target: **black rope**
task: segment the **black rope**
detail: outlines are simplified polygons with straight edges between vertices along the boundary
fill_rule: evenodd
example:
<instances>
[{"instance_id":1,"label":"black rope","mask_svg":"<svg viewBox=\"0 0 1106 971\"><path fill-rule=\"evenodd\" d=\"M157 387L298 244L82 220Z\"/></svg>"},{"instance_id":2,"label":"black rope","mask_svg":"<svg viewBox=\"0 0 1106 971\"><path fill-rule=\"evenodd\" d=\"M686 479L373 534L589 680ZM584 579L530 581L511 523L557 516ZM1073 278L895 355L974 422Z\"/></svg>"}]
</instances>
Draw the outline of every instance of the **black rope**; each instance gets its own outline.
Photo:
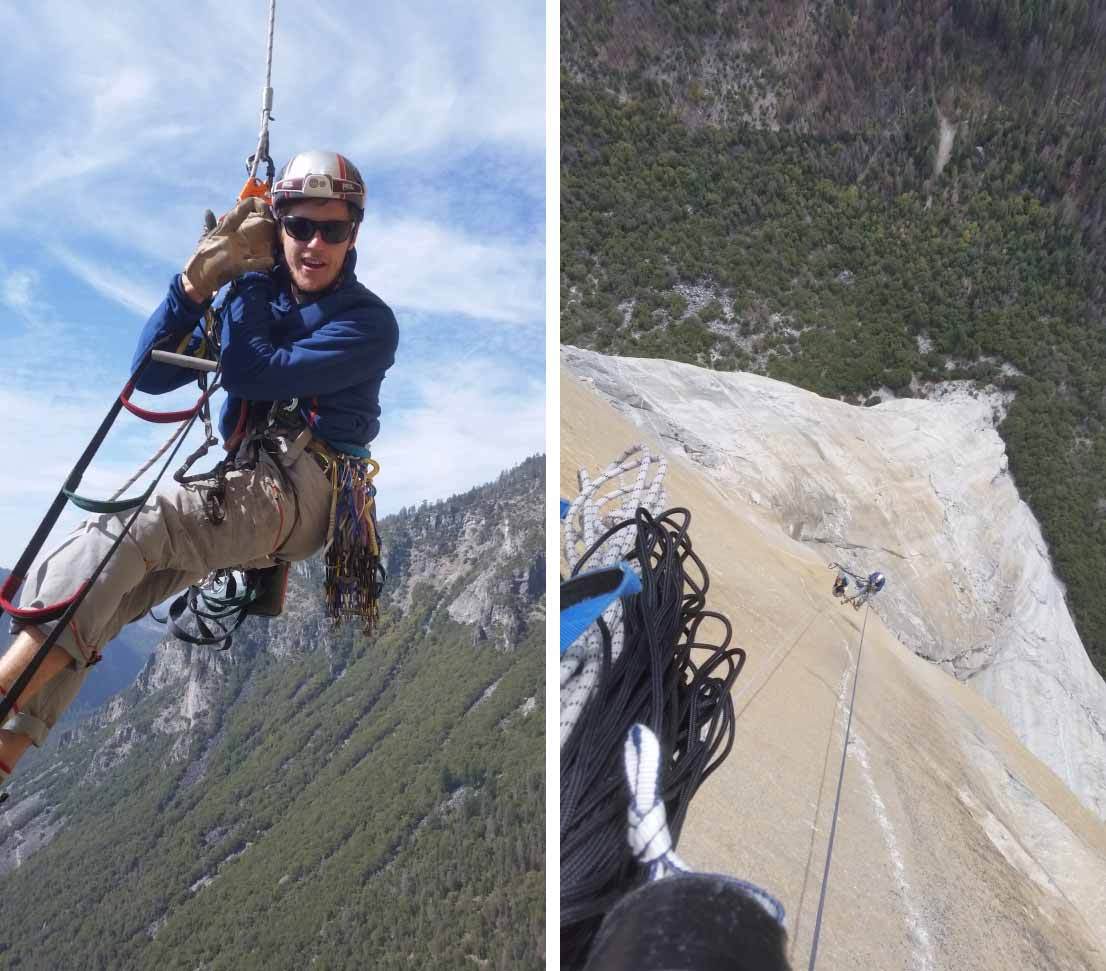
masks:
<instances>
[{"instance_id":1,"label":"black rope","mask_svg":"<svg viewBox=\"0 0 1106 971\"><path fill-rule=\"evenodd\" d=\"M645 872L633 859L627 837L628 788L624 777L623 752L627 732L635 722L645 724L657 735L662 753L660 788L674 844L678 839L692 796L731 751L735 733L734 708L730 691L746 659L744 650L729 646L733 629L724 615L705 609L709 578L702 560L693 552L688 531L690 511L678 507L655 517L640 507L634 517L608 530L574 566L574 577L610 537L624 528L636 531L636 549L627 559L637 562L642 578L642 592L624 601L624 643L618 659L613 661L610 630L599 620L603 653L599 680L561 754L560 800L561 946L563 968L581 968L598 925L616 900L642 881ZM708 618L718 621L725 632L719 644L700 641L700 629ZM692 658L696 651L711 652L700 664Z\"/></svg>"}]
</instances>

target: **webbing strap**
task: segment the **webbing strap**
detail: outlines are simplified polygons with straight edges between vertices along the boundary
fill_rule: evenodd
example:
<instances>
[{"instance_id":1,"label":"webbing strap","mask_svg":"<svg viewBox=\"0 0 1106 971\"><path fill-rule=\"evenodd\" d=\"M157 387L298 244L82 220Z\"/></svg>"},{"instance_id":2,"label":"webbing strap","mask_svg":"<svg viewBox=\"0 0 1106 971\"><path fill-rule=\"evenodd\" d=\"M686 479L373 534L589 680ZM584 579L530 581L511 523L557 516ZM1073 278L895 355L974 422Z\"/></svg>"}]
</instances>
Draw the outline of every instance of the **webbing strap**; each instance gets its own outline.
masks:
<instances>
[{"instance_id":1,"label":"webbing strap","mask_svg":"<svg viewBox=\"0 0 1106 971\"><path fill-rule=\"evenodd\" d=\"M560 650L562 654L607 610L608 606L618 598L631 596L641 591L641 581L630 565L622 562L615 566L583 572L560 585Z\"/></svg>"},{"instance_id":2,"label":"webbing strap","mask_svg":"<svg viewBox=\"0 0 1106 971\"><path fill-rule=\"evenodd\" d=\"M133 498L122 500L98 500L80 496L73 491L68 489L62 490L72 504L83 510L94 513L102 513L113 514L133 510L144 504L153 492L153 485L142 494Z\"/></svg>"},{"instance_id":3,"label":"webbing strap","mask_svg":"<svg viewBox=\"0 0 1106 971\"><path fill-rule=\"evenodd\" d=\"M133 378L126 386L120 396L120 403L130 412L140 418L149 422L162 424L186 421L198 413L207 397L206 393L202 395L193 407L189 409L170 412L155 412L140 407L132 403L129 399L135 388L135 382Z\"/></svg>"},{"instance_id":4,"label":"webbing strap","mask_svg":"<svg viewBox=\"0 0 1106 971\"><path fill-rule=\"evenodd\" d=\"M11 616L23 621L34 623L45 623L58 619L75 602L82 599L90 581L85 581L72 596L62 601L39 608L26 608L15 606L12 600L25 578L12 572L0 588L0 607Z\"/></svg>"},{"instance_id":5,"label":"webbing strap","mask_svg":"<svg viewBox=\"0 0 1106 971\"><path fill-rule=\"evenodd\" d=\"M168 624L172 636L187 643L203 646L219 646L215 649L223 651L231 649L232 635L245 620L249 604L253 598L253 592L247 587L243 594L222 599L206 594L200 586L191 586L172 603L169 610ZM193 634L186 630L178 623L187 608L195 616L199 635ZM224 622L236 615L233 625L228 628ZM210 620L219 630L217 634L204 620ZM208 610L199 609L200 600Z\"/></svg>"},{"instance_id":6,"label":"webbing strap","mask_svg":"<svg viewBox=\"0 0 1106 971\"><path fill-rule=\"evenodd\" d=\"M183 416L181 426L147 463L107 500L94 499L78 495L75 490L67 486L62 489L62 493L74 505L87 512L103 514L116 514L130 511L143 506L155 490L156 482L151 484L141 495L128 499L118 499L120 495L143 475L173 444L188 429L182 422L189 421L199 412L208 424L210 413L207 408L210 397L219 386L218 380L209 389L206 384L206 377L202 372L209 368L197 366L209 363L197 358L154 350L151 354L152 358L159 361L196 367L201 373L199 380L202 393L194 408L187 412L154 413L130 404L127 399L133 388L133 378L121 396L120 402L131 411L157 423L168 423L178 415ZM214 441L209 434L208 442L187 461L189 465L198 456L206 453L207 449ZM218 366L212 362L213 369Z\"/></svg>"}]
</instances>

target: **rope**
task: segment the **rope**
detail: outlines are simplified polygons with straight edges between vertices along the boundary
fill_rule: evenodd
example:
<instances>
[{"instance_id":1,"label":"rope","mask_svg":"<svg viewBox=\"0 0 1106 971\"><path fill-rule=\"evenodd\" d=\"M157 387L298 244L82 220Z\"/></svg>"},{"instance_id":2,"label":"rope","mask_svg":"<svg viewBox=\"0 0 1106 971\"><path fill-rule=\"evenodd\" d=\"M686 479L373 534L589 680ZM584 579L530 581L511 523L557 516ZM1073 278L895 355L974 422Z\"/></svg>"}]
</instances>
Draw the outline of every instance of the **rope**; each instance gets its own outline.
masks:
<instances>
[{"instance_id":1,"label":"rope","mask_svg":"<svg viewBox=\"0 0 1106 971\"><path fill-rule=\"evenodd\" d=\"M840 769L822 884L813 935L812 947L808 971L814 971L825 901L828 889L828 882L844 775L857 687L867 619L870 611L869 604L864 615L854 675Z\"/></svg>"},{"instance_id":2,"label":"rope","mask_svg":"<svg viewBox=\"0 0 1106 971\"><path fill-rule=\"evenodd\" d=\"M257 148L250 161L249 177L252 181L256 176L258 166L261 160L269 158L269 123L272 119L271 111L273 98L271 83L275 17L275 0L270 0L269 7L265 85L263 90L259 138Z\"/></svg>"},{"instance_id":3,"label":"rope","mask_svg":"<svg viewBox=\"0 0 1106 971\"><path fill-rule=\"evenodd\" d=\"M631 518L637 509L643 506L656 514L667 501L662 483L667 471L667 459L662 456L654 460L647 445L637 444L629 447L593 480L589 479L586 469L579 469L578 476L580 494L569 505L562 522L565 558L574 576L585 549L594 546L599 535L615 523ZM616 537L594 557L593 567L612 566L624 558L634 546L632 533L620 538ZM617 479L615 487L599 498L600 491L610 482ZM620 476L635 473L635 482L628 486ZM652 482L648 481L649 470L655 461L657 466ZM607 508L620 499L621 503L614 509Z\"/></svg>"},{"instance_id":4,"label":"rope","mask_svg":"<svg viewBox=\"0 0 1106 971\"><path fill-rule=\"evenodd\" d=\"M657 880L674 873L689 872L689 867L674 853L672 837L668 827L665 805L659 794L658 787L660 775L660 747L656 736L645 725L635 724L627 735L624 751L625 772L631 796L628 811L628 840L634 858L647 869L648 880Z\"/></svg>"},{"instance_id":5,"label":"rope","mask_svg":"<svg viewBox=\"0 0 1106 971\"><path fill-rule=\"evenodd\" d=\"M595 549L597 539L614 525L632 519L640 507L655 515L659 514L667 501L664 489L667 461L663 456L654 457L645 445L636 444L629 447L593 480L583 468L577 473L581 492L568 506L561 519L564 557L573 576L579 575L587 550L592 549L589 566L595 568L612 567L626 559L635 546L633 530L612 535L606 543ZM575 728L582 711L598 682L603 662L603 640L597 625L593 624L562 656L560 664L560 744L562 748ZM617 599L603 612L602 619L611 637L611 662L617 661L621 654L623 642L623 613L621 600Z\"/></svg>"},{"instance_id":6,"label":"rope","mask_svg":"<svg viewBox=\"0 0 1106 971\"><path fill-rule=\"evenodd\" d=\"M663 803L667 833L665 853L677 842L692 796L731 751L736 728L730 691L744 663L745 651L731 646L732 628L725 616L705 609L709 577L688 536L690 512L676 508L656 516L639 507L632 518L611 527L576 561L575 573L596 560L609 558L612 545L621 554L628 533L634 549L624 557L641 572L642 593L626 601L624 646L617 660L613 656L611 630L603 620L596 625L601 655L597 683L577 725L562 745L560 787L561 953L565 968L581 967L599 923L616 901L642 880L643 872L626 839L631 800L624 767L626 735L636 723L655 733L662 755L653 794L640 805L642 846L649 842L660 818L652 803ZM723 627L719 644L700 640L700 627L710 618Z\"/></svg>"},{"instance_id":7,"label":"rope","mask_svg":"<svg viewBox=\"0 0 1106 971\"><path fill-rule=\"evenodd\" d=\"M110 496L108 501L117 500L129 488L142 477L173 444L188 426L184 422L176 428L171 436L149 460L136 472L114 493Z\"/></svg>"},{"instance_id":8,"label":"rope","mask_svg":"<svg viewBox=\"0 0 1106 971\"><path fill-rule=\"evenodd\" d=\"M271 109L271 73L274 32L275 14L275 0L270 0L267 36L266 86L269 104L267 107Z\"/></svg>"},{"instance_id":9,"label":"rope","mask_svg":"<svg viewBox=\"0 0 1106 971\"><path fill-rule=\"evenodd\" d=\"M656 737L646 726L639 724L633 726L627 736L624 754L626 775L631 797L628 815L629 825L628 838L634 857L647 869L649 881L654 881L676 874L693 872L674 851L672 838L668 829L664 802L659 798L658 785L660 774L660 747ZM782 926L785 919L784 907L776 898L755 884L737 878L727 877L728 881L741 887Z\"/></svg>"}]
</instances>

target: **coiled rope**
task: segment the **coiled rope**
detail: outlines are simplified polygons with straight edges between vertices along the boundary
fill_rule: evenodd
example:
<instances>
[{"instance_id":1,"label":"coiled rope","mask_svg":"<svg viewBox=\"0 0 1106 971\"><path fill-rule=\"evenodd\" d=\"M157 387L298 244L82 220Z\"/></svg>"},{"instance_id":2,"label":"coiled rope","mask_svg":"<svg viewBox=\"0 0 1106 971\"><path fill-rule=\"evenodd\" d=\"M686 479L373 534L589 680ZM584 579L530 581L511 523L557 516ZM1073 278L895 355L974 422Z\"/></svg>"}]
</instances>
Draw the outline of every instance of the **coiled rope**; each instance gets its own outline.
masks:
<instances>
[{"instance_id":1,"label":"coiled rope","mask_svg":"<svg viewBox=\"0 0 1106 971\"><path fill-rule=\"evenodd\" d=\"M626 734L639 722L656 735L663 757L656 789L664 803L669 851L678 838L692 796L730 752L736 730L730 690L745 662L745 651L729 646L733 629L726 617L705 608L709 577L701 560L693 550L688 532L691 515L679 507L655 516L642 506L632 516L598 536L574 565L574 575L593 560L613 557L612 548L641 572L642 592L626 603L622 649L614 656L612 631L603 619L597 625L601 654L597 683L574 729L562 745L560 787L561 825L561 925L562 965L571 968L581 966L601 919L617 899L647 876L627 842L626 825L631 810L624 765ZM701 626L710 618L723 627L719 644L701 640ZM692 654L706 650L707 658L697 663Z\"/></svg>"},{"instance_id":2,"label":"coiled rope","mask_svg":"<svg viewBox=\"0 0 1106 971\"><path fill-rule=\"evenodd\" d=\"M573 577L581 572L581 561L590 549L590 566L594 568L612 567L624 560L634 546L633 531L612 534L607 542L596 547L598 538L613 526L631 519L640 507L655 515L663 509L667 500L664 489L667 461L663 456L654 457L645 445L632 445L593 479L581 468L578 473L580 493L570 504L562 519L563 555ZM593 626L562 656L560 664L560 744L562 748L576 726L580 714L597 685L602 665L603 645L598 627ZM616 599L602 615L611 638L611 660L616 661L621 654L623 642L622 601Z\"/></svg>"}]
</instances>

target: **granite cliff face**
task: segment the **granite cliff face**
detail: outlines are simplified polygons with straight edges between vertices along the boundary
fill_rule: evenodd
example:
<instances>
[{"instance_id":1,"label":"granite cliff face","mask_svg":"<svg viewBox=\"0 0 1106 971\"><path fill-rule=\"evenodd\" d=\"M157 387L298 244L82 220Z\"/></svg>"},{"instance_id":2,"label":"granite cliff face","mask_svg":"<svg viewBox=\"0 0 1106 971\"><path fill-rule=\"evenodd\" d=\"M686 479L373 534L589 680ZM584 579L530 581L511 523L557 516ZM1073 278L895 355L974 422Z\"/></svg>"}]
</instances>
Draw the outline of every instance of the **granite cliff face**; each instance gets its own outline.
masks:
<instances>
[{"instance_id":1,"label":"granite cliff face","mask_svg":"<svg viewBox=\"0 0 1106 971\"><path fill-rule=\"evenodd\" d=\"M1061 778L1087 807L1106 820L1106 684L1091 664L1075 630L1039 528L1008 473L1003 444L992 424L999 403L965 388L946 388L940 400L899 399L865 409L826 399L781 382L745 373L718 373L672 362L614 358L569 348L564 351L564 366L605 396L630 419L703 468L723 493L759 511L761 521L824 556L859 571L883 570L889 581L875 608L902 644L978 690L1000 710L1023 743Z\"/></svg>"},{"instance_id":2,"label":"granite cliff face","mask_svg":"<svg viewBox=\"0 0 1106 971\"><path fill-rule=\"evenodd\" d=\"M736 718L734 748L693 799L676 848L689 867L745 878L774 894L785 905L791 967L808 966L843 750L847 754L817 965L827 970L972 968L978 971L1103 971L1106 960L1106 826L1061 776L1018 739L1007 716L975 688L980 676L957 680L958 638L976 638L991 650L1011 649L1000 610L1014 614L1014 625L1045 622L1024 607L1018 591L1042 581L1037 567L1018 573L1017 557L1035 546L1015 531L1015 507L1003 507L1002 518L980 515L973 535L965 522L999 469L966 474L980 457L935 416L942 406L908 402L864 410L834 404L771 381L654 361L607 359L566 349L561 387L561 496L574 498L579 468L594 475L636 442L669 460L664 485L669 505L690 509L689 537L709 573L708 607L725 615L748 658L732 691ZM868 614L843 606L831 595L830 559L864 567L873 559L889 580ZM945 664L923 659L900 640L899 629L944 648ZM993 590L992 613L960 614L962 600L982 600ZM1037 716L1073 732L1079 713L1037 712ZM844 735L854 683L857 688L847 749ZM1091 773L1075 779L1093 797ZM1047 680L1025 662L1021 676ZM946 584L935 597L925 585Z\"/></svg>"},{"instance_id":3,"label":"granite cliff face","mask_svg":"<svg viewBox=\"0 0 1106 971\"><path fill-rule=\"evenodd\" d=\"M388 570L393 579L391 598L407 608L422 585L447 594L447 612L454 621L472 626L474 642L490 641L500 650L511 650L531 624L544 622L544 612L533 612L545 589L544 529L539 510L545 505L541 482L535 479L518 490L479 490L416 510L403 511L391 520Z\"/></svg>"}]
</instances>

